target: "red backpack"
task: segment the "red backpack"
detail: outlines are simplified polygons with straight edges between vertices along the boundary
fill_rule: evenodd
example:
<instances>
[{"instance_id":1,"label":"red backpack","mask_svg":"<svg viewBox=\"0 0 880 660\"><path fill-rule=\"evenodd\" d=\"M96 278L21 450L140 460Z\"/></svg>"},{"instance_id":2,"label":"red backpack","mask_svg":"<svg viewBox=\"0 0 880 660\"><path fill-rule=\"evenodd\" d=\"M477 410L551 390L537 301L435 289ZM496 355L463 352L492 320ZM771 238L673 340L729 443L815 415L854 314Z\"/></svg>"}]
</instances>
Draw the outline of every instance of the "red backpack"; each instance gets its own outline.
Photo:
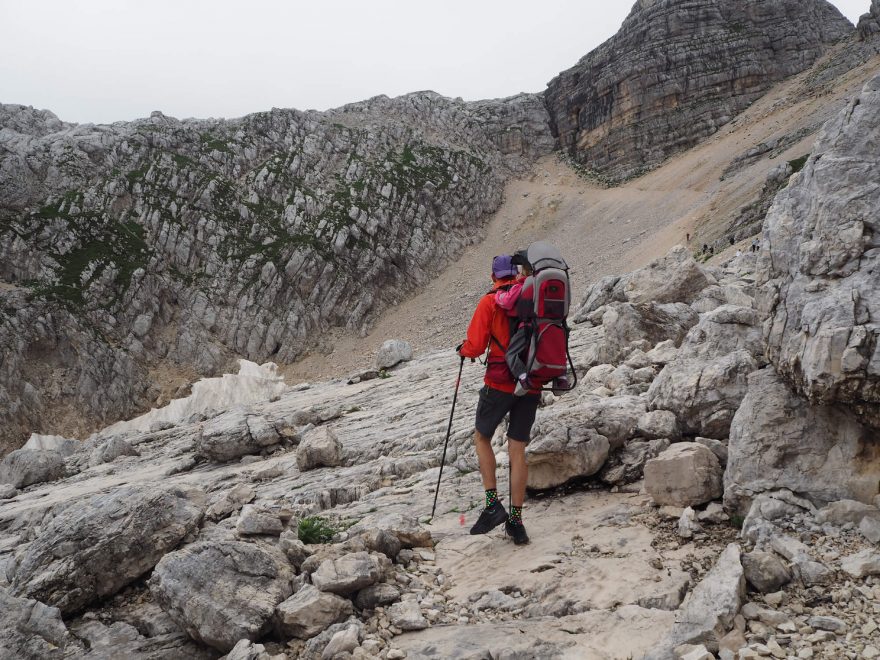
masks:
<instances>
[{"instance_id":1,"label":"red backpack","mask_svg":"<svg viewBox=\"0 0 880 660\"><path fill-rule=\"evenodd\" d=\"M525 279L517 306L517 327L511 334L511 339L505 356L509 369L516 380L525 373L529 389L551 390L558 394L572 389L576 386L577 378L568 345L569 329L566 322L569 311L571 295L567 264L555 247L545 242L534 242L526 251L515 256L513 262L526 262L532 267L532 274ZM567 375L569 366L573 375L570 381ZM544 387L552 382L552 388Z\"/></svg>"}]
</instances>

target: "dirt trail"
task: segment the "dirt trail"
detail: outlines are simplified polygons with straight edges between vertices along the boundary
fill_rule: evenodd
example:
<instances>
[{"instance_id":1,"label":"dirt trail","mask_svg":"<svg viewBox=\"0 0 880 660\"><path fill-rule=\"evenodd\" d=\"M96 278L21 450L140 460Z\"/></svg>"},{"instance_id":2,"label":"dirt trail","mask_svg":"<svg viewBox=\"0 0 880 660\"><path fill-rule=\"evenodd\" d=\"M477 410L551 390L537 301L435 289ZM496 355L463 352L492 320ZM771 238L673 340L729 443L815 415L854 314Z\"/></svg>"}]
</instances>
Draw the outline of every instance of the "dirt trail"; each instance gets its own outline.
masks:
<instances>
[{"instance_id":1,"label":"dirt trail","mask_svg":"<svg viewBox=\"0 0 880 660\"><path fill-rule=\"evenodd\" d=\"M490 287L489 269L492 257L527 245L536 239L548 240L558 245L569 263L576 302L591 284L604 275L624 273L645 265L691 235L690 245L696 247L706 243L727 246L723 232L741 208L757 198L769 169L810 152L815 132L802 138L774 157L765 156L721 182L721 175L731 162L761 142L814 129L835 113L880 65L879 57L839 78L833 89L813 95L802 93L809 72L785 81L703 144L670 160L657 170L618 187L607 189L587 181L554 155L538 161L531 176L507 182L502 205L487 223L484 240L472 247L421 291L384 313L365 338L336 332L330 340L335 349L327 355L314 354L282 370L290 383L344 376L371 366L381 342L391 338L407 339L417 352L455 346L462 338L477 299Z\"/></svg>"}]
</instances>

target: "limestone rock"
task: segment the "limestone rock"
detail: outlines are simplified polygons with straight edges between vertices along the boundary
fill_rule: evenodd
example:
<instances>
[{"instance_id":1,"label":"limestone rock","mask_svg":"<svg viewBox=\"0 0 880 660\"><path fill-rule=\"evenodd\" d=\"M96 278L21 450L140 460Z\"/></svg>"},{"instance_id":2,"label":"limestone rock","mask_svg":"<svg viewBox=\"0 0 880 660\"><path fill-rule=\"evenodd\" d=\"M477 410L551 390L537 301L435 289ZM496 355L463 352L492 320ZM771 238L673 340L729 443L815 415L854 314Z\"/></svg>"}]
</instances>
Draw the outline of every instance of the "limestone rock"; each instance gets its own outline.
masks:
<instances>
[{"instance_id":1,"label":"limestone rock","mask_svg":"<svg viewBox=\"0 0 880 660\"><path fill-rule=\"evenodd\" d=\"M832 43L850 34L853 26L830 4L821 0L775 2L770 6L757 1L731 3L708 0L637 1L618 33L549 83L546 95L553 133L563 150L579 162L606 174L613 181L622 180L656 166L668 156L690 147L717 130L777 82L809 67ZM778 52L767 45L784 42L792 47ZM751 63L748 73L737 67L748 57Z\"/></svg>"},{"instance_id":2,"label":"limestone rock","mask_svg":"<svg viewBox=\"0 0 880 660\"><path fill-rule=\"evenodd\" d=\"M775 373L771 367L749 375L748 392L732 423L728 448L729 456L725 477L725 505L742 514L747 512L752 498L762 492L785 488L820 504L842 499L870 502L877 493L880 482L880 459L867 450L873 443L872 432L862 426L850 410L833 406L811 406L793 392Z\"/></svg>"},{"instance_id":3,"label":"limestone rock","mask_svg":"<svg viewBox=\"0 0 880 660\"><path fill-rule=\"evenodd\" d=\"M297 465L302 472L320 467L331 467L340 465L342 458L342 445L333 430L326 426L321 426L307 433L303 438L297 450Z\"/></svg>"},{"instance_id":4,"label":"limestone rock","mask_svg":"<svg viewBox=\"0 0 880 660\"><path fill-rule=\"evenodd\" d=\"M0 500L4 500L13 498L18 492L16 488L11 484L0 484Z\"/></svg>"},{"instance_id":5,"label":"limestone rock","mask_svg":"<svg viewBox=\"0 0 880 660\"><path fill-rule=\"evenodd\" d=\"M673 649L682 644L705 644L707 648L717 652L719 640L732 629L734 618L741 608L745 595L745 580L740 559L740 549L736 544L730 544L718 558L713 568L696 587L680 609L674 625L663 642L645 657L658 660L669 657Z\"/></svg>"},{"instance_id":6,"label":"limestone rock","mask_svg":"<svg viewBox=\"0 0 880 660\"><path fill-rule=\"evenodd\" d=\"M23 449L50 451L56 451L66 458L71 455L81 448L83 443L77 440L69 439L62 436L54 435L46 435L32 434L22 448Z\"/></svg>"},{"instance_id":7,"label":"limestone rock","mask_svg":"<svg viewBox=\"0 0 880 660\"><path fill-rule=\"evenodd\" d=\"M880 137L880 76L876 76L836 117L824 125L810 158L796 180L778 195L765 220L764 239L773 248L760 254L756 268L759 311L769 318L763 329L768 356L778 373L814 404L845 403L867 424L880 429L880 324L880 292L876 285L876 273L880 265L880 254L874 238L880 230L876 209L880 206L880 193L873 174L880 166L880 154L873 146Z\"/></svg>"},{"instance_id":8,"label":"limestone rock","mask_svg":"<svg viewBox=\"0 0 880 660\"><path fill-rule=\"evenodd\" d=\"M719 439L728 437L731 422L748 389L748 376L759 367L755 360L747 351L736 351L718 358L690 357L685 353L666 365L654 381L648 392L648 402L651 409L674 410L683 432Z\"/></svg>"},{"instance_id":9,"label":"limestone rock","mask_svg":"<svg viewBox=\"0 0 880 660\"><path fill-rule=\"evenodd\" d=\"M205 497L201 491L174 488L132 487L128 486L75 503L54 518L24 552L14 576L13 593L34 598L60 609L62 613L73 613L96 600L111 596L152 569L163 556L196 530L201 522L205 507Z\"/></svg>"},{"instance_id":10,"label":"limestone rock","mask_svg":"<svg viewBox=\"0 0 880 660\"><path fill-rule=\"evenodd\" d=\"M284 526L277 513L248 504L243 507L236 526L237 533L242 536L253 535L265 535L278 536L282 533Z\"/></svg>"},{"instance_id":11,"label":"limestone rock","mask_svg":"<svg viewBox=\"0 0 880 660\"><path fill-rule=\"evenodd\" d=\"M298 537L296 532L290 531L285 531L280 536L279 546L288 558L292 565L298 570L302 564L312 553L312 552Z\"/></svg>"},{"instance_id":12,"label":"limestone rock","mask_svg":"<svg viewBox=\"0 0 880 660\"><path fill-rule=\"evenodd\" d=\"M703 445L683 442L672 445L657 457L648 461L645 466L645 488L657 504L688 507L702 504L721 497L722 493L722 470L715 455Z\"/></svg>"},{"instance_id":13,"label":"limestone rock","mask_svg":"<svg viewBox=\"0 0 880 660\"><path fill-rule=\"evenodd\" d=\"M256 454L267 448L278 444L282 440L273 427L267 427L260 418L250 418L240 409L233 409L211 419L202 426L200 434L196 441L197 453L213 461L222 462L233 460L246 455Z\"/></svg>"},{"instance_id":14,"label":"limestone rock","mask_svg":"<svg viewBox=\"0 0 880 660\"><path fill-rule=\"evenodd\" d=\"M312 574L311 579L313 585L322 591L345 595L356 592L377 582L380 575L380 568L376 559L366 552L357 552L344 555L338 558L324 560Z\"/></svg>"},{"instance_id":15,"label":"limestone rock","mask_svg":"<svg viewBox=\"0 0 880 660\"><path fill-rule=\"evenodd\" d=\"M665 438L673 441L679 439L681 435L675 413L667 410L654 410L646 413L639 418L636 428L636 432L641 436L647 439L652 439Z\"/></svg>"},{"instance_id":16,"label":"limestone rock","mask_svg":"<svg viewBox=\"0 0 880 660\"><path fill-rule=\"evenodd\" d=\"M376 364L377 369L388 369L402 362L411 360L413 355L413 350L410 344L403 340L392 339L384 342L377 353Z\"/></svg>"},{"instance_id":17,"label":"limestone rock","mask_svg":"<svg viewBox=\"0 0 880 660\"><path fill-rule=\"evenodd\" d=\"M0 483L10 484L16 488L21 488L35 484L56 480L64 476L65 470L63 458L61 454L55 451L21 449L11 452L0 463Z\"/></svg>"},{"instance_id":18,"label":"limestone rock","mask_svg":"<svg viewBox=\"0 0 880 660\"><path fill-rule=\"evenodd\" d=\"M634 304L661 303L691 303L710 282L689 251L681 245L677 245L664 256L652 262L647 266L622 277L622 291L627 301Z\"/></svg>"},{"instance_id":19,"label":"limestone rock","mask_svg":"<svg viewBox=\"0 0 880 660\"><path fill-rule=\"evenodd\" d=\"M351 602L334 594L321 592L316 587L307 584L285 601L278 605L275 617L277 631L281 636L308 639L313 637L334 623L344 620L352 612Z\"/></svg>"},{"instance_id":20,"label":"limestone rock","mask_svg":"<svg viewBox=\"0 0 880 660\"><path fill-rule=\"evenodd\" d=\"M291 594L293 573L283 553L271 546L237 541L200 541L165 556L156 567L149 582L150 590L163 609L194 639L227 653L242 639L258 639L270 628L275 607Z\"/></svg>"},{"instance_id":21,"label":"limestone rock","mask_svg":"<svg viewBox=\"0 0 880 660\"><path fill-rule=\"evenodd\" d=\"M871 575L880 575L880 553L871 549L866 549L845 558L841 561L841 568L847 573L857 578L862 578Z\"/></svg>"},{"instance_id":22,"label":"limestone rock","mask_svg":"<svg viewBox=\"0 0 880 660\"><path fill-rule=\"evenodd\" d=\"M400 513L377 513L366 516L358 523L348 530L350 535L356 535L370 529L384 530L398 538L403 548L426 547L433 547L433 542L430 532L421 526L415 517Z\"/></svg>"},{"instance_id":23,"label":"limestone rock","mask_svg":"<svg viewBox=\"0 0 880 660\"><path fill-rule=\"evenodd\" d=\"M622 448L611 454L608 460L600 473L600 477L603 482L614 485L621 485L636 482L643 478L644 467L648 460L655 458L670 446L670 441L664 438L648 441L630 440L626 442Z\"/></svg>"},{"instance_id":24,"label":"limestone rock","mask_svg":"<svg viewBox=\"0 0 880 660\"><path fill-rule=\"evenodd\" d=\"M880 544L880 518L872 517L864 517L859 525L859 531L866 539L875 544Z\"/></svg>"},{"instance_id":25,"label":"limestone rock","mask_svg":"<svg viewBox=\"0 0 880 660\"><path fill-rule=\"evenodd\" d=\"M355 625L350 625L343 630L337 631L330 640L322 652L322 659L329 660L341 653L349 653L359 646L359 628Z\"/></svg>"},{"instance_id":26,"label":"limestone rock","mask_svg":"<svg viewBox=\"0 0 880 660\"><path fill-rule=\"evenodd\" d=\"M815 517L818 524L829 523L840 526L850 523L858 526L865 517L880 518L880 510L876 506L853 500L843 499L830 503L818 511Z\"/></svg>"},{"instance_id":27,"label":"limestone rock","mask_svg":"<svg viewBox=\"0 0 880 660\"><path fill-rule=\"evenodd\" d=\"M576 477L591 476L600 470L608 457L610 445L606 437L589 428L571 428L559 424L548 433L535 436L533 440L526 449L526 459L528 467L528 487L535 489L545 489L561 485Z\"/></svg>"},{"instance_id":28,"label":"limestone rock","mask_svg":"<svg viewBox=\"0 0 880 660\"><path fill-rule=\"evenodd\" d=\"M428 622L421 612L418 602L411 600L396 603L391 606L388 611L389 619L392 625L405 631L421 630L428 627Z\"/></svg>"},{"instance_id":29,"label":"limestone rock","mask_svg":"<svg viewBox=\"0 0 880 660\"><path fill-rule=\"evenodd\" d=\"M742 563L746 579L755 589L762 593L768 593L775 592L791 581L792 576L785 564L773 553L756 550L742 555Z\"/></svg>"},{"instance_id":30,"label":"limestone rock","mask_svg":"<svg viewBox=\"0 0 880 660\"><path fill-rule=\"evenodd\" d=\"M395 602L400 599L401 593L399 589L393 585L385 583L381 583L375 585L369 586L359 591L353 603L360 609L373 609L378 606L388 605Z\"/></svg>"},{"instance_id":31,"label":"limestone rock","mask_svg":"<svg viewBox=\"0 0 880 660\"><path fill-rule=\"evenodd\" d=\"M139 452L128 442L125 439L117 437L112 437L94 449L91 454L89 460L89 464L93 466L111 462L122 456L139 456Z\"/></svg>"},{"instance_id":32,"label":"limestone rock","mask_svg":"<svg viewBox=\"0 0 880 660\"><path fill-rule=\"evenodd\" d=\"M698 322L700 316L684 303L668 303L664 304L649 302L636 305L628 302L609 305L602 317L602 322L605 332L604 352L602 356L605 362L619 362L631 353L634 342L646 341L650 347L664 341L671 340L677 346L681 343L690 328Z\"/></svg>"},{"instance_id":33,"label":"limestone rock","mask_svg":"<svg viewBox=\"0 0 880 660\"><path fill-rule=\"evenodd\" d=\"M257 644L247 639L243 639L238 642L228 654L220 660L269 660L270 656L266 653L265 648L262 644Z\"/></svg>"},{"instance_id":34,"label":"limestone rock","mask_svg":"<svg viewBox=\"0 0 880 660\"><path fill-rule=\"evenodd\" d=\"M0 587L0 658L35 658L54 660L64 657L69 634L58 609L34 600L15 597Z\"/></svg>"},{"instance_id":35,"label":"limestone rock","mask_svg":"<svg viewBox=\"0 0 880 660\"><path fill-rule=\"evenodd\" d=\"M880 0L872 0L871 6L869 12L861 16L857 28L860 39L864 41L868 41L876 38L880 33Z\"/></svg>"}]
</instances>

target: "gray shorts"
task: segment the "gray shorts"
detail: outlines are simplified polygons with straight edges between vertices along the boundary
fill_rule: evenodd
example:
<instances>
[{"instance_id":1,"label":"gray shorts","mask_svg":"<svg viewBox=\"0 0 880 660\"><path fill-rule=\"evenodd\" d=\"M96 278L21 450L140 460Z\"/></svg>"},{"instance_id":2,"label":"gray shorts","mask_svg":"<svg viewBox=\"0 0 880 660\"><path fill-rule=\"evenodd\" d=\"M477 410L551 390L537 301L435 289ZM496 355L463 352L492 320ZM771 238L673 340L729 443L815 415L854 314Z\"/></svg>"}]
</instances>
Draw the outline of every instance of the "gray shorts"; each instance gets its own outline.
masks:
<instances>
[{"instance_id":1,"label":"gray shorts","mask_svg":"<svg viewBox=\"0 0 880 660\"><path fill-rule=\"evenodd\" d=\"M484 385L479 392L479 398L476 414L476 429L481 434L489 438L493 436L498 426L506 415L510 413L510 421L507 433L508 438L528 444L531 439L530 435L540 400L540 394L530 394L520 397Z\"/></svg>"}]
</instances>

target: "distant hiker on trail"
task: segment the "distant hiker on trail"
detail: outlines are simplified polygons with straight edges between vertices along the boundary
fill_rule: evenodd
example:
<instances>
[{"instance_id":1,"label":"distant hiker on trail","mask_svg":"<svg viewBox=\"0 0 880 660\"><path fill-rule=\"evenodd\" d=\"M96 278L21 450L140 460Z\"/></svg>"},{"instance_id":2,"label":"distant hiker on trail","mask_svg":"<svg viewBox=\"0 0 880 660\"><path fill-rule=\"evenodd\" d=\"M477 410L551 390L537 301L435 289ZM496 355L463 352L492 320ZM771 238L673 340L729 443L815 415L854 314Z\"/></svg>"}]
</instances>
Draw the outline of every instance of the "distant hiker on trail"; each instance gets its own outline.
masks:
<instances>
[{"instance_id":1,"label":"distant hiker on trail","mask_svg":"<svg viewBox=\"0 0 880 660\"><path fill-rule=\"evenodd\" d=\"M499 290L515 283L518 273L509 255L501 255L494 258L492 266L493 289L480 299L467 330L467 339L457 350L462 357L476 358L482 356L488 347L487 367L476 413L475 446L485 493L485 508L469 533L485 534L504 522L506 533L511 536L517 545L528 543L529 539L522 521L522 510L527 479L527 469L525 454L540 398L537 390L518 397L513 394L517 384L504 359L510 339L510 323L506 314L496 304L495 295ZM496 462L491 440L497 427L509 412L510 420L507 434L510 463L511 507L509 514L497 496Z\"/></svg>"}]
</instances>

